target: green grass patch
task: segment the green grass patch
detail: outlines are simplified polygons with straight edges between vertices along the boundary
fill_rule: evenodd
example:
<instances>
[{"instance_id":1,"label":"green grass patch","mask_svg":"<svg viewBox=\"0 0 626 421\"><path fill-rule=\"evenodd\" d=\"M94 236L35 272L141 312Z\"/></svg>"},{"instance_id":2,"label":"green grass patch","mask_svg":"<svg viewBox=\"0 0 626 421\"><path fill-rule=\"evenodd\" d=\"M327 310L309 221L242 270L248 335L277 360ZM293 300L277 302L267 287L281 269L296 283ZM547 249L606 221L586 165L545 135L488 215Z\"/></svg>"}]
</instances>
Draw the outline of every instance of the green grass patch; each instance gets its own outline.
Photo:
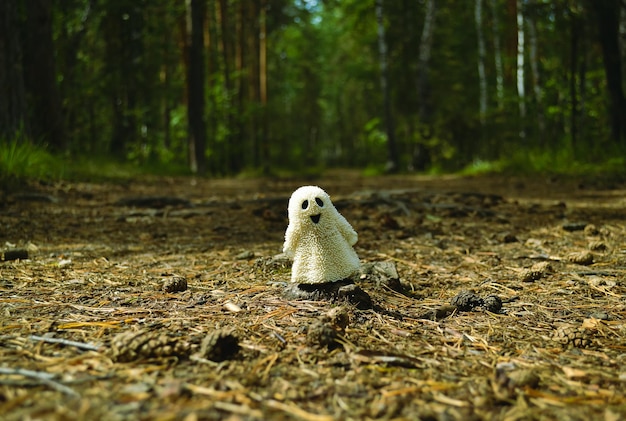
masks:
<instances>
[{"instance_id":1,"label":"green grass patch","mask_svg":"<svg viewBox=\"0 0 626 421\"><path fill-rule=\"evenodd\" d=\"M123 161L106 156L69 156L52 154L44 147L35 145L27 139L19 137L14 140L6 142L0 142L0 182L4 187L11 188L19 185L27 181L38 180L52 181L57 180L106 181L124 180L144 175L160 175L167 176L190 175L189 169L184 165L171 163Z\"/></svg>"},{"instance_id":2,"label":"green grass patch","mask_svg":"<svg viewBox=\"0 0 626 421\"><path fill-rule=\"evenodd\" d=\"M29 179L48 180L61 178L64 174L65 169L62 163L44 148L33 145L28 139L20 137L7 142L0 142L0 180L6 187Z\"/></svg>"},{"instance_id":3,"label":"green grass patch","mask_svg":"<svg viewBox=\"0 0 626 421\"><path fill-rule=\"evenodd\" d=\"M592 160L583 160L574 156L570 150L562 149L555 152L539 150L517 150L508 157L493 161L475 160L458 172L463 175L500 174L529 175L538 174L555 174L577 176L605 174L609 175L626 174L626 158L623 153L608 154L603 157Z\"/></svg>"},{"instance_id":4,"label":"green grass patch","mask_svg":"<svg viewBox=\"0 0 626 421\"><path fill-rule=\"evenodd\" d=\"M89 156L82 156L74 159L70 165L67 175L67 179L77 180L100 181L107 181L124 180L146 175L155 175L170 176L189 175L190 171L186 166L169 163L167 164L155 162L143 162L139 163L130 161L123 161L106 156L96 158Z\"/></svg>"},{"instance_id":5,"label":"green grass patch","mask_svg":"<svg viewBox=\"0 0 626 421\"><path fill-rule=\"evenodd\" d=\"M487 161L476 159L472 163L468 165L460 171L460 174L465 175L477 175L498 173L502 172L503 167L502 162L498 161Z\"/></svg>"}]
</instances>

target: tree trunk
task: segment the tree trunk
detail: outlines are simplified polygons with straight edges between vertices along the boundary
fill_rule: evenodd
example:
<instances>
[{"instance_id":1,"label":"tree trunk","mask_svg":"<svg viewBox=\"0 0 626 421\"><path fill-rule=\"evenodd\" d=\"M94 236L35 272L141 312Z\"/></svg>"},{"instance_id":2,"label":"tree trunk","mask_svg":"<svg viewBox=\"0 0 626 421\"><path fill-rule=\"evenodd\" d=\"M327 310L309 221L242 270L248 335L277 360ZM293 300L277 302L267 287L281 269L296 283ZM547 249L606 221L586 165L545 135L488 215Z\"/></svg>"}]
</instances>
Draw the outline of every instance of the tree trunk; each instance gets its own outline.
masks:
<instances>
[{"instance_id":1,"label":"tree trunk","mask_svg":"<svg viewBox=\"0 0 626 421\"><path fill-rule=\"evenodd\" d=\"M0 5L0 122L0 142L11 140L17 136L22 130L26 129L26 105L23 74L21 69L22 55L17 6L17 0L1 0Z\"/></svg>"},{"instance_id":2,"label":"tree trunk","mask_svg":"<svg viewBox=\"0 0 626 421\"><path fill-rule=\"evenodd\" d=\"M533 90L536 107L536 111L538 138L541 139L543 135L545 124L544 120L543 101L543 91L541 87L540 78L538 56L538 44L535 21L534 18L528 18L529 51L530 65L532 76L532 80Z\"/></svg>"},{"instance_id":3,"label":"tree trunk","mask_svg":"<svg viewBox=\"0 0 626 421\"><path fill-rule=\"evenodd\" d=\"M250 140L252 156L250 158L254 168L258 168L260 163L260 148L258 132L258 122L259 118L258 114L259 94L259 60L260 56L258 8L259 8L259 0L248 0L246 3L246 24L245 39L248 55L246 72L248 79L248 95L246 99L246 108L249 113L249 118L247 118L247 136Z\"/></svg>"},{"instance_id":4,"label":"tree trunk","mask_svg":"<svg viewBox=\"0 0 626 421\"><path fill-rule=\"evenodd\" d=\"M425 7L425 13L419 47L417 77L418 114L421 138L424 141L418 141L413 147L411 162L412 169L418 171L424 171L431 163L430 151L425 141L432 137L432 111L430 73L430 64L436 13L436 4L435 0L427 0Z\"/></svg>"},{"instance_id":5,"label":"tree trunk","mask_svg":"<svg viewBox=\"0 0 626 421\"><path fill-rule=\"evenodd\" d=\"M517 35L517 70L516 74L520 122L519 133L520 138L526 138L526 133L525 127L526 121L526 113L524 75L524 55L525 51L524 28L523 0L517 0L516 5Z\"/></svg>"},{"instance_id":6,"label":"tree trunk","mask_svg":"<svg viewBox=\"0 0 626 421\"><path fill-rule=\"evenodd\" d=\"M419 103L419 115L420 123L430 125L432 114L432 106L430 98L431 89L429 76L430 68L430 63L436 12L436 5L435 0L427 0L424 21L419 47L418 62L418 77L417 84Z\"/></svg>"},{"instance_id":7,"label":"tree trunk","mask_svg":"<svg viewBox=\"0 0 626 421\"><path fill-rule=\"evenodd\" d=\"M141 29L141 11L138 4L131 2L114 1L106 3L106 13L102 20L103 31L106 47L104 65L107 76L107 90L113 111L112 132L109 151L112 155L120 159L125 159L129 144L133 143L137 138L137 118L136 107L139 99L138 76L139 71L136 64L141 61L142 45L143 40Z\"/></svg>"},{"instance_id":8,"label":"tree trunk","mask_svg":"<svg viewBox=\"0 0 626 421\"><path fill-rule=\"evenodd\" d=\"M494 55L496 75L496 96L497 106L499 110L503 108L504 104L504 73L502 57L502 52L500 40L500 29L499 18L496 0L490 0L490 4L492 13L493 41L494 47Z\"/></svg>"},{"instance_id":9,"label":"tree trunk","mask_svg":"<svg viewBox=\"0 0 626 421\"><path fill-rule=\"evenodd\" d=\"M573 149L576 150L578 134L578 127L579 109L578 105L577 80L578 68L579 48L581 22L579 17L574 13L570 13L570 17L571 21L570 26L570 60L569 79L570 115L570 142Z\"/></svg>"},{"instance_id":10,"label":"tree trunk","mask_svg":"<svg viewBox=\"0 0 626 421\"><path fill-rule=\"evenodd\" d=\"M188 96L189 150L189 162L191 171L201 175L206 172L205 148L206 144L206 127L204 119L205 107L205 100L204 75L205 71L204 60L204 39L205 0L189 0L189 30L190 38L188 76L187 74Z\"/></svg>"},{"instance_id":11,"label":"tree trunk","mask_svg":"<svg viewBox=\"0 0 626 421\"><path fill-rule=\"evenodd\" d=\"M270 151L268 135L267 100L268 100L267 85L267 0L261 0L259 22L260 20L259 45L259 86L261 111L260 136L260 156L263 172L268 175L270 168Z\"/></svg>"},{"instance_id":12,"label":"tree trunk","mask_svg":"<svg viewBox=\"0 0 626 421\"><path fill-rule=\"evenodd\" d=\"M238 172L243 168L245 160L244 155L244 139L247 140L246 123L243 117L245 111L248 85L247 80L248 76L246 72L248 64L247 55L247 38L246 6L247 2L241 0L237 6L235 32L235 71L237 75L235 86L235 90L237 93L236 100L233 109L237 114L233 121L233 126L230 128L233 132L233 138L231 144L231 152L229 162L229 172L234 173Z\"/></svg>"},{"instance_id":13,"label":"tree trunk","mask_svg":"<svg viewBox=\"0 0 626 421\"><path fill-rule=\"evenodd\" d=\"M387 46L385 38L384 18L383 7L383 0L376 0L375 7L377 23L378 44L380 68L381 75L380 82L383 99L383 108L385 127L387 136L388 156L388 161L386 167L387 172L396 172L399 167L398 157L396 143L394 122L391 107L391 103L389 85L388 64L387 57Z\"/></svg>"},{"instance_id":14,"label":"tree trunk","mask_svg":"<svg viewBox=\"0 0 626 421\"><path fill-rule=\"evenodd\" d=\"M487 112L487 86L485 70L485 61L486 53L482 22L482 0L475 0L475 21L477 33L478 49L478 63L479 89L479 114L481 125L484 126Z\"/></svg>"},{"instance_id":15,"label":"tree trunk","mask_svg":"<svg viewBox=\"0 0 626 421\"><path fill-rule=\"evenodd\" d=\"M30 123L33 138L37 141L45 143L57 151L62 151L66 149L66 140L63 130L63 120L61 112L61 101L56 80L56 72L54 48L52 34L52 2L48 0L29 0L25 1L26 21L24 36L23 63L25 88L29 105Z\"/></svg>"},{"instance_id":16,"label":"tree trunk","mask_svg":"<svg viewBox=\"0 0 626 421\"><path fill-rule=\"evenodd\" d=\"M599 32L599 38L602 49L604 67L607 83L607 88L609 95L609 106L611 130L611 136L614 143L617 144L621 143L625 131L626 121L626 104L622 87L621 61L619 43L619 23L621 6L619 0L589 0L588 3L593 11L596 22Z\"/></svg>"},{"instance_id":17,"label":"tree trunk","mask_svg":"<svg viewBox=\"0 0 626 421\"><path fill-rule=\"evenodd\" d=\"M231 26L231 17L227 0L219 0L219 15L221 35L220 38L220 49L222 54L224 85L226 93L225 105L226 123L227 132L225 136L224 146L220 154L223 158L220 166L223 172L230 172L233 168L233 157L237 156L237 147L238 143L236 122L234 116L235 108L233 80L231 74L235 66L235 50L233 36L234 32Z\"/></svg>"},{"instance_id":18,"label":"tree trunk","mask_svg":"<svg viewBox=\"0 0 626 421\"><path fill-rule=\"evenodd\" d=\"M207 81L210 88L208 94L208 101L206 113L207 117L207 142L206 147L209 152L210 159L207 159L207 171L210 173L218 173L218 163L220 159L218 136L218 128L220 123L222 108L220 98L222 94L219 89L215 89L219 86L221 72L218 43L218 34L217 1L213 0L208 0L207 11L207 19L205 27L205 37L207 44L208 57L207 76Z\"/></svg>"}]
</instances>

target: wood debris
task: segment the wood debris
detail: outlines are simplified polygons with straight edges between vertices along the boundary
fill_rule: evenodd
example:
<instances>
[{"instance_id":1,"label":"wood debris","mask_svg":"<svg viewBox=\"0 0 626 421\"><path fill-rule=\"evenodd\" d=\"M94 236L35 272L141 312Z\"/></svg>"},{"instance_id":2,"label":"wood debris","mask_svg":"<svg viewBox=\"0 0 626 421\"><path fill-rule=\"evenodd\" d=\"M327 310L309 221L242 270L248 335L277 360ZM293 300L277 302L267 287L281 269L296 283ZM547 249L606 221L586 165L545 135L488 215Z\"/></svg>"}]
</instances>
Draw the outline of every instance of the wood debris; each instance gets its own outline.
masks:
<instances>
[{"instance_id":1,"label":"wood debris","mask_svg":"<svg viewBox=\"0 0 626 421\"><path fill-rule=\"evenodd\" d=\"M86 183L41 186L42 194L63 199L52 202L9 201L0 216L6 250L28 250L28 259L3 260L0 267L0 408L3 419L284 419L317 420L358 419L497 419L626 419L624 344L626 340L626 227L623 215L626 187L581 192L569 181L522 180L506 177L451 177L444 179L398 175L368 178L343 174L314 181L333 193L333 201L360 234L355 248L364 265L354 279L331 288L335 294L288 295L291 262L280 253L286 227L285 208L289 195L303 180L197 179L193 186L185 179L164 182L138 179L127 185ZM182 198L182 201L123 202L122 198ZM586 226L563 226L569 221L586 221ZM586 250L583 260L568 257Z\"/></svg>"}]
</instances>

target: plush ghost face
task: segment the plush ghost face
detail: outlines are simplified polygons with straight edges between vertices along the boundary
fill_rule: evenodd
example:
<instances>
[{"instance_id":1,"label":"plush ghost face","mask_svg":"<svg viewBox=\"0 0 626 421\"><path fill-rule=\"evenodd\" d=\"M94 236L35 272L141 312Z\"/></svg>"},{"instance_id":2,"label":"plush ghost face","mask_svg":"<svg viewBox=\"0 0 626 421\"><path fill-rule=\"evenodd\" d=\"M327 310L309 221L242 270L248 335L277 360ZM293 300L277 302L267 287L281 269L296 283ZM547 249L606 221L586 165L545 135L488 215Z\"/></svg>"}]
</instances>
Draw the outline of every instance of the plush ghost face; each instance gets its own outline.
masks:
<instances>
[{"instance_id":1,"label":"plush ghost face","mask_svg":"<svg viewBox=\"0 0 626 421\"><path fill-rule=\"evenodd\" d=\"M357 234L349 223L335 208L328 194L318 186L303 186L296 190L290 198L288 207L289 225L285 234L285 242L282 250L294 260L291 281L310 284L336 281L344 279L353 274L359 267L360 263L358 257L352 247L356 242L358 238Z\"/></svg>"}]
</instances>

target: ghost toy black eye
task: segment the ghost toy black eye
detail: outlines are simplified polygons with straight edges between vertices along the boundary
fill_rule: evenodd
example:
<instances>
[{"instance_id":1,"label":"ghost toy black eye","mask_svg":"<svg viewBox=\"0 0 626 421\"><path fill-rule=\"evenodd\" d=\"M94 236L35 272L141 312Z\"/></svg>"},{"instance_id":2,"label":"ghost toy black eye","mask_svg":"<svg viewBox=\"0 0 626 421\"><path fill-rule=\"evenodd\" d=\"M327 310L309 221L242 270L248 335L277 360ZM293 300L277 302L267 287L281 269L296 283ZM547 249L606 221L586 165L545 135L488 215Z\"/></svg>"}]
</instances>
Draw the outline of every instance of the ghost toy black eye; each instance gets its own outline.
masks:
<instances>
[{"instance_id":1,"label":"ghost toy black eye","mask_svg":"<svg viewBox=\"0 0 626 421\"><path fill-rule=\"evenodd\" d=\"M303 210L307 209L309 205L309 204L308 200L305 200L303 201L301 206Z\"/></svg>"},{"instance_id":2,"label":"ghost toy black eye","mask_svg":"<svg viewBox=\"0 0 626 421\"><path fill-rule=\"evenodd\" d=\"M317 197L316 196L315 200L319 207L323 207L324 205L324 204L323 200Z\"/></svg>"}]
</instances>

